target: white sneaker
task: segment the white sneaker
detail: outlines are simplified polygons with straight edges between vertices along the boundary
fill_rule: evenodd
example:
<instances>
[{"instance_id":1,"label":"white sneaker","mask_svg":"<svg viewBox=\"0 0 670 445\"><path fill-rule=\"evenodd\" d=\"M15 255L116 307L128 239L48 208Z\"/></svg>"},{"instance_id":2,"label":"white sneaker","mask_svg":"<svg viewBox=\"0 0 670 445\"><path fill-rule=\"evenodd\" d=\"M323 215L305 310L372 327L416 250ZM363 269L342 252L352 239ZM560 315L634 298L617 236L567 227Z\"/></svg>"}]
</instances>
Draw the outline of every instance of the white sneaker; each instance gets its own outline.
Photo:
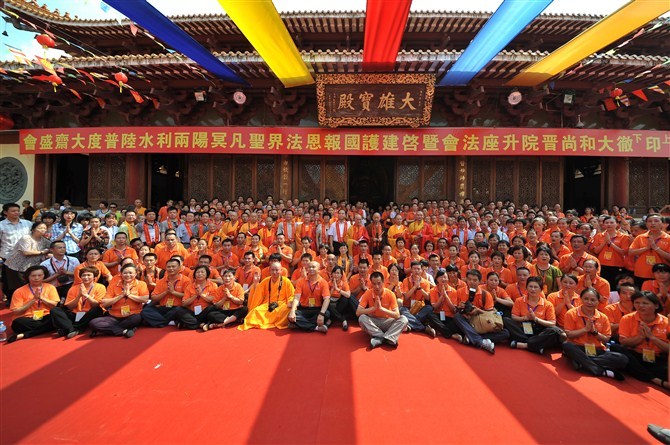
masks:
<instances>
[{"instance_id":1,"label":"white sneaker","mask_svg":"<svg viewBox=\"0 0 670 445\"><path fill-rule=\"evenodd\" d=\"M481 348L487 351L492 354L495 354L495 344L489 339L484 339L482 342Z\"/></svg>"},{"instance_id":2,"label":"white sneaker","mask_svg":"<svg viewBox=\"0 0 670 445\"><path fill-rule=\"evenodd\" d=\"M168 324L168 326L174 326L176 325L175 321L170 321Z\"/></svg>"},{"instance_id":3,"label":"white sneaker","mask_svg":"<svg viewBox=\"0 0 670 445\"><path fill-rule=\"evenodd\" d=\"M326 334L328 331L328 327L324 325L320 325L322 326L317 326L315 329L315 331L320 332L324 334Z\"/></svg>"}]
</instances>

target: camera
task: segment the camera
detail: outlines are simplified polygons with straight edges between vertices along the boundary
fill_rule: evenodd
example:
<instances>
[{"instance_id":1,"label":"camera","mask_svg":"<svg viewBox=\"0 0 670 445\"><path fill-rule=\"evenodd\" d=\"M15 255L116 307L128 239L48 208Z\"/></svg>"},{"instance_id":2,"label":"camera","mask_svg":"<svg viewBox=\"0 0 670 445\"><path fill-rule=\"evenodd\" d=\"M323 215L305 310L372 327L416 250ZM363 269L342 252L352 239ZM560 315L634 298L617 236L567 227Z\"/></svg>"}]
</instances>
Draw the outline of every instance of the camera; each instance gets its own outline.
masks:
<instances>
[{"instance_id":1,"label":"camera","mask_svg":"<svg viewBox=\"0 0 670 445\"><path fill-rule=\"evenodd\" d=\"M474 307L471 301L467 301L464 303L464 307L459 311L464 314L468 314L472 312L474 309Z\"/></svg>"},{"instance_id":2,"label":"camera","mask_svg":"<svg viewBox=\"0 0 670 445\"><path fill-rule=\"evenodd\" d=\"M269 302L268 310L269 312L273 312L278 307L278 303L276 302L271 302L270 304Z\"/></svg>"}]
</instances>

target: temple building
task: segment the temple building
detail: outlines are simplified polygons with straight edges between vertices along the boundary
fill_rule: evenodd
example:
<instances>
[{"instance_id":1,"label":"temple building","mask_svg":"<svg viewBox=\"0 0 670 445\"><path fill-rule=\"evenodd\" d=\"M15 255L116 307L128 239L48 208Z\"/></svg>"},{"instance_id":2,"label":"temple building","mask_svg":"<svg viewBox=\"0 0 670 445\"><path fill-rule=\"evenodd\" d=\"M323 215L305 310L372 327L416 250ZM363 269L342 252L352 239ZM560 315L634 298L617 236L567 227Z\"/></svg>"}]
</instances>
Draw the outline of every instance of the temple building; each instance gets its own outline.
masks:
<instances>
[{"instance_id":1,"label":"temple building","mask_svg":"<svg viewBox=\"0 0 670 445\"><path fill-rule=\"evenodd\" d=\"M564 208L627 206L632 214L670 202L670 22L658 18L644 25L645 32L626 35L572 68L537 86L514 86L511 79L598 22L603 17L575 14L538 16L465 86L434 86L426 126L326 126L318 124L321 102L315 85L284 87L228 15L171 16L170 19L249 84L244 87L219 79L129 21L81 20L26 0L5 0L2 9L10 33L16 28L54 35L55 47L72 56L30 66L16 61L0 63L0 114L3 173L1 201L29 199L49 203L66 199L79 206L104 200L130 204L136 197L152 205L171 198L230 199L235 197L364 200L373 205L418 199L470 198L475 201L504 200L532 204L562 204ZM410 12L392 74L431 75L439 82L492 15L488 13L431 11ZM280 15L312 76L362 74L366 12L293 12Z\"/></svg>"}]
</instances>

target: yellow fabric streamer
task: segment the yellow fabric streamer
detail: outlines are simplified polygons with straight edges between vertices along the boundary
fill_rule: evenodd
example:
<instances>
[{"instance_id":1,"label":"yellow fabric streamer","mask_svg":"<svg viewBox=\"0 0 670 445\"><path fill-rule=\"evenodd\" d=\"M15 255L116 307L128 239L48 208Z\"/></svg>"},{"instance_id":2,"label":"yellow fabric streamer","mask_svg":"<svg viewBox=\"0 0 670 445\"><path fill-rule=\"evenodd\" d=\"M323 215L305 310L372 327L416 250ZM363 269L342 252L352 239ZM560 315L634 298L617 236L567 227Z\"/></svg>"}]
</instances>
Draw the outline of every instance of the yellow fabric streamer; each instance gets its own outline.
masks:
<instances>
[{"instance_id":1,"label":"yellow fabric streamer","mask_svg":"<svg viewBox=\"0 0 670 445\"><path fill-rule=\"evenodd\" d=\"M293 87L312 84L314 81L307 67L279 15L272 1L268 0L243 1L239 0L219 0L220 4L228 15L253 46L274 73L278 77L285 87Z\"/></svg>"},{"instance_id":2,"label":"yellow fabric streamer","mask_svg":"<svg viewBox=\"0 0 670 445\"><path fill-rule=\"evenodd\" d=\"M604 18L558 49L548 56L525 69L506 84L510 86L534 86L544 82L622 37L634 31L670 10L670 1L648 0L633 0L612 14Z\"/></svg>"}]
</instances>

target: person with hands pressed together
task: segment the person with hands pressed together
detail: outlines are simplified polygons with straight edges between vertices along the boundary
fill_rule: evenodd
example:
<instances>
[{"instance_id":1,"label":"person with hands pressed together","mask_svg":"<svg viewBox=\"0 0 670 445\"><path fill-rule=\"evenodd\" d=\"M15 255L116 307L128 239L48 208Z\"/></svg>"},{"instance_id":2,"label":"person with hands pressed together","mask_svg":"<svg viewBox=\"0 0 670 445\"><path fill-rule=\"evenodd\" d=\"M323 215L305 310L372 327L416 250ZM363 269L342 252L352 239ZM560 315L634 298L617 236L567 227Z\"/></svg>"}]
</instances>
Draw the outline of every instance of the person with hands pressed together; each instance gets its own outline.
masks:
<instances>
[{"instance_id":1,"label":"person with hands pressed together","mask_svg":"<svg viewBox=\"0 0 670 445\"><path fill-rule=\"evenodd\" d=\"M565 315L567 311L581 304L581 300L575 290L579 279L574 274L566 274L561 277L561 289L557 292L552 293L547 296L548 301L553 304L555 311L557 326L564 328L564 323Z\"/></svg>"},{"instance_id":2,"label":"person with hands pressed together","mask_svg":"<svg viewBox=\"0 0 670 445\"><path fill-rule=\"evenodd\" d=\"M354 318L355 310L352 303L351 294L349 284L344 274L344 270L338 266L334 266L328 279L328 283L331 293L329 308L330 314L333 320L341 322L343 330L348 330L348 319Z\"/></svg>"},{"instance_id":3,"label":"person with hands pressed together","mask_svg":"<svg viewBox=\"0 0 670 445\"><path fill-rule=\"evenodd\" d=\"M652 270L654 265L660 263L670 264L670 234L663 231L663 223L660 214L649 214L645 221L648 231L641 234L636 237L631 244L628 252L628 256L637 257L634 266L635 285L641 289L643 282L655 278Z\"/></svg>"},{"instance_id":4,"label":"person with hands pressed together","mask_svg":"<svg viewBox=\"0 0 670 445\"><path fill-rule=\"evenodd\" d=\"M310 261L306 267L307 276L297 281L295 288L295 293L290 312L288 316L289 328L294 329L301 329L307 331L316 331L326 334L328 330L326 323L329 317L330 291L327 281L319 275L319 263L316 261Z\"/></svg>"},{"instance_id":5,"label":"person with hands pressed together","mask_svg":"<svg viewBox=\"0 0 670 445\"><path fill-rule=\"evenodd\" d=\"M592 288L586 288L580 293L581 305L569 310L565 316L565 332L567 336L567 340L562 346L565 356L569 359L576 370L582 370L594 376L603 376L623 380L624 376L618 371L626 367L629 358L620 353L607 351L605 344L610 340L611 330L609 321L606 315L598 311L599 297L598 291Z\"/></svg>"},{"instance_id":6,"label":"person with hands pressed together","mask_svg":"<svg viewBox=\"0 0 670 445\"><path fill-rule=\"evenodd\" d=\"M633 293L632 299L635 312L626 315L620 320L619 331L620 345L612 345L612 350L623 354L629 359L625 371L640 381L651 382L669 391L670 385L667 380L668 376L668 353L670 349L668 338L668 318L660 313L662 307L660 301L652 292L646 291Z\"/></svg>"},{"instance_id":7,"label":"person with hands pressed together","mask_svg":"<svg viewBox=\"0 0 670 445\"><path fill-rule=\"evenodd\" d=\"M556 327L555 307L542 296L542 286L545 284L541 277L536 276L528 278L527 285L528 295L515 301L510 318L503 317L505 327L510 333L511 342L509 347L520 349L526 349L532 352L543 354L545 350L559 346L567 338L561 329Z\"/></svg>"},{"instance_id":8,"label":"person with hands pressed together","mask_svg":"<svg viewBox=\"0 0 670 445\"><path fill-rule=\"evenodd\" d=\"M140 314L143 306L149 299L149 292L145 283L137 279L138 272L135 264L127 264L122 267L120 280L109 284L106 296L101 303L102 307L108 311L107 316L96 318L90 322L93 337L99 333L117 336L124 336L128 338L134 336L136 328L140 325L142 319Z\"/></svg>"},{"instance_id":9,"label":"person with hands pressed together","mask_svg":"<svg viewBox=\"0 0 670 445\"><path fill-rule=\"evenodd\" d=\"M216 293L212 302L211 308L207 313L207 320L209 324L202 328L205 330L225 327L243 321L248 312L248 308L244 305L245 299L245 290L240 284L235 281L235 272L231 269L223 271L223 284L216 289ZM252 276L252 284L257 283L260 277L260 272Z\"/></svg>"},{"instance_id":10,"label":"person with hands pressed together","mask_svg":"<svg viewBox=\"0 0 670 445\"><path fill-rule=\"evenodd\" d=\"M177 308L177 326L182 328L194 330L200 328L206 331L209 326L207 322L208 318L208 313L214 309L213 302L217 294L217 285L210 280L210 270L208 266L204 265L198 265L193 272L193 279L184 289L181 307Z\"/></svg>"},{"instance_id":11,"label":"person with hands pressed together","mask_svg":"<svg viewBox=\"0 0 670 445\"><path fill-rule=\"evenodd\" d=\"M456 290L448 284L448 276L445 270L443 269L437 272L435 277L436 285L430 292L430 306L432 311L427 318L427 323L434 329L446 338L451 338L462 344L463 338L458 328L453 319L458 309L456 308L457 301Z\"/></svg>"},{"instance_id":12,"label":"person with hands pressed together","mask_svg":"<svg viewBox=\"0 0 670 445\"><path fill-rule=\"evenodd\" d=\"M584 236L580 235L576 235L571 238L570 243L572 249L572 253L560 256L559 267L564 274L571 273L575 275L580 276L584 274L583 266L585 261L590 260L599 261L595 257L587 253L587 247L588 239Z\"/></svg>"},{"instance_id":13,"label":"person with hands pressed together","mask_svg":"<svg viewBox=\"0 0 670 445\"><path fill-rule=\"evenodd\" d=\"M400 314L395 294L389 290L384 288L384 279L382 273L375 272L370 276L371 288L367 290L361 295L359 305L356 312L361 328L371 337L370 345L373 349L386 343L393 347L397 347L398 343L398 339L408 322L407 318Z\"/></svg>"},{"instance_id":14,"label":"person with hands pressed together","mask_svg":"<svg viewBox=\"0 0 670 445\"><path fill-rule=\"evenodd\" d=\"M506 288L501 287L501 282L499 276L496 272L490 271L486 276L486 282L480 286L491 294L495 301L494 306L495 310L502 312L502 316L511 316L511 312L514 302L505 289Z\"/></svg>"},{"instance_id":15,"label":"person with hands pressed together","mask_svg":"<svg viewBox=\"0 0 670 445\"><path fill-rule=\"evenodd\" d=\"M422 268L420 262L414 261L410 265L410 275L404 279L401 286L402 300L398 302L400 307L400 313L408 319L408 329L420 332L425 332L430 336L434 338L437 332L430 326L425 324L427 317L432 311L430 304L424 304L429 301L430 283L426 280L422 278Z\"/></svg>"},{"instance_id":16,"label":"person with hands pressed together","mask_svg":"<svg viewBox=\"0 0 670 445\"><path fill-rule=\"evenodd\" d=\"M579 293L586 288L593 288L597 290L599 295L600 301L599 300L598 310L602 312L608 304L610 296L610 286L608 281L598 275L598 264L594 259L590 259L583 262L583 273L578 280L576 292Z\"/></svg>"},{"instance_id":17,"label":"person with hands pressed together","mask_svg":"<svg viewBox=\"0 0 670 445\"><path fill-rule=\"evenodd\" d=\"M624 272L625 260L630 245L632 241L632 237L628 234L617 230L617 221L613 216L608 216L603 219L602 224L605 230L596 234L591 248L591 252L598 257L601 267L601 276L607 280L613 288L615 286L615 277Z\"/></svg>"},{"instance_id":18,"label":"person with hands pressed together","mask_svg":"<svg viewBox=\"0 0 670 445\"><path fill-rule=\"evenodd\" d=\"M106 295L106 290L105 286L95 281L101 272L96 267L88 266L79 270L80 283L76 285L73 285L68 292L63 307L56 307L51 310L54 325L58 327L59 334L64 336L68 339L72 338L86 330L92 320L99 317L103 316L103 311L100 304Z\"/></svg>"},{"instance_id":19,"label":"person with hands pressed together","mask_svg":"<svg viewBox=\"0 0 670 445\"><path fill-rule=\"evenodd\" d=\"M24 272L28 283L14 291L10 307L13 318L11 326L14 333L6 342L11 343L21 339L37 336L54 330L54 326L49 312L60 302L60 298L54 286L44 281L49 273L44 266L39 265L30 267Z\"/></svg>"},{"instance_id":20,"label":"person with hands pressed together","mask_svg":"<svg viewBox=\"0 0 670 445\"><path fill-rule=\"evenodd\" d=\"M90 226L82 232L82 237L79 243L82 252L85 252L92 248L98 248L102 252L107 249L110 239L109 232L101 227L101 219L97 216L91 216L89 222ZM80 257L83 261L84 257Z\"/></svg>"},{"instance_id":21,"label":"person with hands pressed together","mask_svg":"<svg viewBox=\"0 0 670 445\"><path fill-rule=\"evenodd\" d=\"M76 213L73 209L67 208L61 212L61 218L60 222L53 225L52 230L52 241L63 241L66 246L66 254L70 256L76 256L80 250L79 244L81 240L84 228L83 226L75 221Z\"/></svg>"},{"instance_id":22,"label":"person with hands pressed together","mask_svg":"<svg viewBox=\"0 0 670 445\"><path fill-rule=\"evenodd\" d=\"M164 327L168 325L170 321L177 321L180 315L178 309L182 306L182 302L185 294L185 290L190 284L190 279L182 275L180 272L181 265L179 260L175 258L167 261L165 275L160 279L156 279L155 285L150 298L150 303L143 308L141 314L143 320L151 327Z\"/></svg>"}]
</instances>

